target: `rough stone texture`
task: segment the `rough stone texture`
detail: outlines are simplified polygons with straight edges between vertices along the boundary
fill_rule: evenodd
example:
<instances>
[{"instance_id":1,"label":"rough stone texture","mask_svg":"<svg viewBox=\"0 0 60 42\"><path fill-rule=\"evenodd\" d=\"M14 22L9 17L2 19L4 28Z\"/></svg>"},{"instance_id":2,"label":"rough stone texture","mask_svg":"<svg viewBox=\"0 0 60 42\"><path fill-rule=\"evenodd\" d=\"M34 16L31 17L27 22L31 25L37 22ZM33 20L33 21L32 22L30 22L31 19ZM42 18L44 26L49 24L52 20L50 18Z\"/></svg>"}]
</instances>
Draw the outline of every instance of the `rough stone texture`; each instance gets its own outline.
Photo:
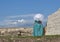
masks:
<instances>
[{"instance_id":1,"label":"rough stone texture","mask_svg":"<svg viewBox=\"0 0 60 42\"><path fill-rule=\"evenodd\" d=\"M3 35L1 36L11 35L15 36L13 35L17 36L19 33L21 37L22 36L32 36L33 28L0 28L0 36Z\"/></svg>"},{"instance_id":2,"label":"rough stone texture","mask_svg":"<svg viewBox=\"0 0 60 42\"><path fill-rule=\"evenodd\" d=\"M45 35L60 35L60 8L59 10L52 14L48 16L48 20L47 24L46 31Z\"/></svg>"}]
</instances>

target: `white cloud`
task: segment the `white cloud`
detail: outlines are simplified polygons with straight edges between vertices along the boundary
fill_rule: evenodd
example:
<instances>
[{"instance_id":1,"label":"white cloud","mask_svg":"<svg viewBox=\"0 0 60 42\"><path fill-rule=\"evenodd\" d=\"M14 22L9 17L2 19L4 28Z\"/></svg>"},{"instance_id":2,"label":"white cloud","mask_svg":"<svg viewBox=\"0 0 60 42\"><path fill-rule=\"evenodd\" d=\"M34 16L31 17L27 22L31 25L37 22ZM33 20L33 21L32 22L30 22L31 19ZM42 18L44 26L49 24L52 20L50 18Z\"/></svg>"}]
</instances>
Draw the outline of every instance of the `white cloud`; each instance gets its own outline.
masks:
<instances>
[{"instance_id":1,"label":"white cloud","mask_svg":"<svg viewBox=\"0 0 60 42\"><path fill-rule=\"evenodd\" d=\"M19 20L16 20L20 23L24 23L26 21L23 19Z\"/></svg>"},{"instance_id":2,"label":"white cloud","mask_svg":"<svg viewBox=\"0 0 60 42\"><path fill-rule=\"evenodd\" d=\"M11 16L7 16L1 23L0 21L0 25L7 26L12 26L10 27L16 26L20 24L20 25L23 24L21 25L28 24L33 24L34 23L34 19L35 17L33 16L38 15L36 17L40 18L40 20L43 20L41 21L46 22L47 19L44 18L44 15L40 14L41 15L33 14L25 14L23 15Z\"/></svg>"},{"instance_id":3,"label":"white cloud","mask_svg":"<svg viewBox=\"0 0 60 42\"><path fill-rule=\"evenodd\" d=\"M20 17L18 18L25 17L32 17L36 14L20 14L22 15L10 16L5 17L9 19L12 18L16 18Z\"/></svg>"},{"instance_id":4,"label":"white cloud","mask_svg":"<svg viewBox=\"0 0 60 42\"><path fill-rule=\"evenodd\" d=\"M13 24L14 25L15 24L16 26L17 22L9 22L6 24L10 25L8 24Z\"/></svg>"}]
</instances>

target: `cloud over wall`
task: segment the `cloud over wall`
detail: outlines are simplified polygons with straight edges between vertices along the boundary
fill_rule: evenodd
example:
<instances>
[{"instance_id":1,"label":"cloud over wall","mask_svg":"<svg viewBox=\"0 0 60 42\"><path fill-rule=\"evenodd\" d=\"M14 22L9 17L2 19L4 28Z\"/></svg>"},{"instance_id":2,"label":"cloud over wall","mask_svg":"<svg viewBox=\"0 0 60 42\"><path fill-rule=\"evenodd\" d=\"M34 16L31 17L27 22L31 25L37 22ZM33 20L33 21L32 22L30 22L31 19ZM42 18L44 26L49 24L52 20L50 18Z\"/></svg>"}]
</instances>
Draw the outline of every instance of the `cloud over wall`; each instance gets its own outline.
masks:
<instances>
[{"instance_id":1,"label":"cloud over wall","mask_svg":"<svg viewBox=\"0 0 60 42\"><path fill-rule=\"evenodd\" d=\"M0 27L32 27L34 23L34 19L37 14L25 14L21 15L11 16L8 16L1 21L0 22ZM41 15L37 16L38 18L40 16L40 19L43 21L41 22L46 22L46 18L44 18L45 16L44 15L39 13Z\"/></svg>"}]
</instances>

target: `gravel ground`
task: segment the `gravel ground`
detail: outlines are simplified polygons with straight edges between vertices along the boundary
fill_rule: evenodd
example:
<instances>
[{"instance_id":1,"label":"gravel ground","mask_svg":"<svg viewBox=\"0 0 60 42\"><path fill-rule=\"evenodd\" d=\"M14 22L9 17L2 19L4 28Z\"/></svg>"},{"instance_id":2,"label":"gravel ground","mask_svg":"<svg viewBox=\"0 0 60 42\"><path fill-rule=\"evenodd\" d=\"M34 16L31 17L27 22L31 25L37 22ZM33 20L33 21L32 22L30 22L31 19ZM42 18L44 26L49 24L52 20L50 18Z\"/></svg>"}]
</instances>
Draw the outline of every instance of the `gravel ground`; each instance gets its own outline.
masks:
<instances>
[{"instance_id":1,"label":"gravel ground","mask_svg":"<svg viewBox=\"0 0 60 42\"><path fill-rule=\"evenodd\" d=\"M60 42L60 37L43 37L41 38L0 38L0 42Z\"/></svg>"}]
</instances>

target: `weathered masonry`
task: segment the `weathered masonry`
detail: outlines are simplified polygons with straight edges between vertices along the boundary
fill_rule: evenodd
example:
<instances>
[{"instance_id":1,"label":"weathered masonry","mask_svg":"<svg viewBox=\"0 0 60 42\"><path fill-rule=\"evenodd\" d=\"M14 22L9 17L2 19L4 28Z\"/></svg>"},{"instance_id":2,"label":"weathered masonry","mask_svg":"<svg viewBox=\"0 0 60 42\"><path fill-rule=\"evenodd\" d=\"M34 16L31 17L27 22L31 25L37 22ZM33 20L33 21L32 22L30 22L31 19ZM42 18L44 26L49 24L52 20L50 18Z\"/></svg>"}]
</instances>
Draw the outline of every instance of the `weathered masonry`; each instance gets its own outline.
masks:
<instances>
[{"instance_id":1,"label":"weathered masonry","mask_svg":"<svg viewBox=\"0 0 60 42\"><path fill-rule=\"evenodd\" d=\"M48 16L47 27L46 26L46 31L45 35L60 35L60 10L59 8L56 12Z\"/></svg>"}]
</instances>

